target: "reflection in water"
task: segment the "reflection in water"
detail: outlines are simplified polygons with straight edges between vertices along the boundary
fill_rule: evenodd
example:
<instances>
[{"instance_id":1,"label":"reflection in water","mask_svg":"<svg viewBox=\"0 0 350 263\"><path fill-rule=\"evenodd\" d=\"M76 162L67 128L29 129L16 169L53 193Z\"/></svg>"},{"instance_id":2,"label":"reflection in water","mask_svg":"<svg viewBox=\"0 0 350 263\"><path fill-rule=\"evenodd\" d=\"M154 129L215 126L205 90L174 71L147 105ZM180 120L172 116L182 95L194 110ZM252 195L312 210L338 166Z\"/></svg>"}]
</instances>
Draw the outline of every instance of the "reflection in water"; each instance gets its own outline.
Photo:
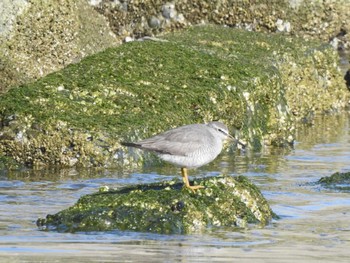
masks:
<instances>
[{"instance_id":1,"label":"reflection in water","mask_svg":"<svg viewBox=\"0 0 350 263\"><path fill-rule=\"evenodd\" d=\"M262 153L240 152L223 154L211 164L195 170L190 174L198 177L225 173L234 175L241 174L248 176L257 184L271 204L273 209L281 218L264 228L250 225L247 229L227 228L214 228L195 235L161 235L119 231L73 234L38 231L35 224L36 219L50 213L55 213L75 203L80 196L96 191L102 185L118 187L134 183L145 183L170 179L176 176L181 180L177 169L166 164L155 167L149 166L133 173L120 171L65 169L61 170L49 169L37 171L29 170L5 172L0 173L0 254L2 261L71 261L78 262L101 261L184 262L222 261L227 262L291 262L299 261L316 262L347 262L350 255L350 202L349 193L334 192L324 189L312 183L337 171L350 171L350 134L348 113L336 116L320 116L312 123L299 128L294 149L265 148Z\"/></svg>"}]
</instances>

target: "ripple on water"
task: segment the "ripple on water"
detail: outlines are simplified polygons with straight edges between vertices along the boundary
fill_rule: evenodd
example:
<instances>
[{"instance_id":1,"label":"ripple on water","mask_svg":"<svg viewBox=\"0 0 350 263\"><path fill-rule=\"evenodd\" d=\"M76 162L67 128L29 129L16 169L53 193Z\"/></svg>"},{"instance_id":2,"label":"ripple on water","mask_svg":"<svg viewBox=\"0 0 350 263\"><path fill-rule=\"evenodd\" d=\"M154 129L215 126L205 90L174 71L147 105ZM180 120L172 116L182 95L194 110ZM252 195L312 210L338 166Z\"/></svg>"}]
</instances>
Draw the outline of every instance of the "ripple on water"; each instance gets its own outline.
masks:
<instances>
[{"instance_id":1,"label":"ripple on water","mask_svg":"<svg viewBox=\"0 0 350 263\"><path fill-rule=\"evenodd\" d=\"M350 140L348 115L333 118L343 118L342 122L335 122L330 116L301 132L294 149L287 154L280 151L270 151L248 155L222 155L211 164L191 172L190 176L206 176L223 172L234 175L243 173L256 183L271 204L273 209L281 218L264 228L249 226L243 229L231 228L214 228L197 235L162 235L120 231L81 233L62 233L39 231L34 222L49 213L53 214L74 204L80 196L94 192L102 185L118 187L136 183L148 183L171 179L176 176L181 180L178 170L167 166L148 167L133 173L123 173L119 171L109 171L96 173L79 171L65 172L40 171L39 175L12 174L8 177L1 175L0 188L0 257L6 261L72 261L76 262L107 261L175 262L180 261L212 262L216 261L229 262L348 262L350 239L350 202L349 193L335 192L312 184L323 176L328 176L337 171L350 171ZM343 126L334 126L334 123L342 123ZM331 131L323 135L324 130Z\"/></svg>"}]
</instances>

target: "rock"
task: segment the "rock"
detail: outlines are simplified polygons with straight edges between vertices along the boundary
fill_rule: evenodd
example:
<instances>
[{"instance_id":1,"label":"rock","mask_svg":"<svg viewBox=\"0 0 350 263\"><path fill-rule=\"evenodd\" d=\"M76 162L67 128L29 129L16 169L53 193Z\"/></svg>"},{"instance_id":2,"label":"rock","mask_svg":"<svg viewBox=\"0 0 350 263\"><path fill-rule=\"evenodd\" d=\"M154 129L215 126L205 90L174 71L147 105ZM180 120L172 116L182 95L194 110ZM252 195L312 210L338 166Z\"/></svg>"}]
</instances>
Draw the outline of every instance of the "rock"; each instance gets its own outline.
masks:
<instances>
[{"instance_id":1,"label":"rock","mask_svg":"<svg viewBox=\"0 0 350 263\"><path fill-rule=\"evenodd\" d=\"M324 41L328 41L337 35L339 39L339 47L350 48L350 34L346 34L350 29L349 12L350 2L346 0L312 1L304 0L274 1L267 0L251 1L229 1L217 0L219 1L205 0L181 0L165 2L163 1L118 1L102 0L103 4L94 7L107 17L114 31L117 35L130 34L130 36L137 38L147 35L154 35L168 31L178 30L188 26L206 23L225 25L232 27L244 28L249 30L269 32L285 32L290 33L308 38L322 39ZM149 20L152 15L162 19L160 27L154 28L150 31L147 25L143 25L143 19ZM122 8L121 3L128 3L127 8ZM345 33L339 38L339 30Z\"/></svg>"},{"instance_id":2,"label":"rock","mask_svg":"<svg viewBox=\"0 0 350 263\"><path fill-rule=\"evenodd\" d=\"M49 165L70 166L128 167L142 164L147 159L154 161L151 157L139 157L134 153L122 147L118 142L145 138L173 127L191 123L200 123L218 119L226 123L231 130L235 127L240 127L240 138L257 151L267 144L288 147L293 143L296 121L319 113L340 111L348 104L349 94L338 66L339 57L332 48L315 41L308 41L279 34L271 35L218 26L197 26L181 32L165 34L160 38L154 38L150 41L133 41L88 57L79 62L47 76L35 82L14 88L2 96L0 102L0 155L7 156L22 164L29 166L45 166Z\"/></svg>"},{"instance_id":3,"label":"rock","mask_svg":"<svg viewBox=\"0 0 350 263\"><path fill-rule=\"evenodd\" d=\"M176 17L177 13L175 6L175 5L176 4L168 2L170 3L165 3L162 7L162 14L164 18L169 19L174 19Z\"/></svg>"},{"instance_id":4,"label":"rock","mask_svg":"<svg viewBox=\"0 0 350 263\"><path fill-rule=\"evenodd\" d=\"M350 172L340 173L341 172L337 172L327 177L321 177L323 178L319 179L318 184L319 184L328 189L345 192L350 192Z\"/></svg>"},{"instance_id":5,"label":"rock","mask_svg":"<svg viewBox=\"0 0 350 263\"><path fill-rule=\"evenodd\" d=\"M102 0L88 0L88 3L93 6L99 6L101 4Z\"/></svg>"},{"instance_id":6,"label":"rock","mask_svg":"<svg viewBox=\"0 0 350 263\"><path fill-rule=\"evenodd\" d=\"M0 20L0 77L2 81L0 85L0 93L6 92L10 87L33 81L38 78L76 62L87 55L93 54L118 43L122 43L126 38L136 39L146 36L154 36L160 33L182 29L194 24L211 23L244 28L250 30L274 32L278 31L290 33L308 38L317 38L328 42L331 38L331 44L337 48L347 49L350 47L349 20L348 11L350 7L350 2L345 0L315 1L270 1L266 0L252 1L239 1L233 5L230 1L219 1L199 0L191 1L183 0L166 2L162 1L151 1L69 0L62 2L51 0L46 1L2 0L0 4L1 15Z\"/></svg>"},{"instance_id":7,"label":"rock","mask_svg":"<svg viewBox=\"0 0 350 263\"><path fill-rule=\"evenodd\" d=\"M186 234L200 232L210 227L226 226L231 227L245 227L249 224L258 224L263 226L269 223L271 219L277 218L256 186L243 176L234 177L228 176L219 176L202 179L199 183L206 187L194 193L182 187L183 184L174 181L144 185L137 185L116 190L104 188L99 192L81 197L75 205L53 215L47 215L45 219L37 219L37 225L41 230L52 230L62 232L91 231L106 231L115 229L129 231L151 232L165 234Z\"/></svg>"},{"instance_id":8,"label":"rock","mask_svg":"<svg viewBox=\"0 0 350 263\"><path fill-rule=\"evenodd\" d=\"M126 36L124 40L125 43L131 42L136 40L135 39L129 36Z\"/></svg>"},{"instance_id":9,"label":"rock","mask_svg":"<svg viewBox=\"0 0 350 263\"><path fill-rule=\"evenodd\" d=\"M291 30L291 24L288 22L286 22L280 19L277 19L276 24L277 30L280 32L288 32L288 34Z\"/></svg>"},{"instance_id":10,"label":"rock","mask_svg":"<svg viewBox=\"0 0 350 263\"><path fill-rule=\"evenodd\" d=\"M1 18L0 19L0 76L1 80L0 87L0 93L4 92L11 86L20 84L35 80L52 72L61 69L69 64L78 62L82 58L117 44L115 36L111 31L105 18L97 12L83 0L77 0L58 1L54 0L42 1L6 1L0 1Z\"/></svg>"},{"instance_id":11,"label":"rock","mask_svg":"<svg viewBox=\"0 0 350 263\"><path fill-rule=\"evenodd\" d=\"M16 24L16 17L21 15L28 7L29 3L25 0L4 0L0 2L1 17L0 15L0 39L4 40L9 38L11 34L11 32L13 28Z\"/></svg>"},{"instance_id":12,"label":"rock","mask_svg":"<svg viewBox=\"0 0 350 263\"><path fill-rule=\"evenodd\" d=\"M153 16L149 19L148 23L151 28L159 28L161 24L160 20L156 17Z\"/></svg>"}]
</instances>

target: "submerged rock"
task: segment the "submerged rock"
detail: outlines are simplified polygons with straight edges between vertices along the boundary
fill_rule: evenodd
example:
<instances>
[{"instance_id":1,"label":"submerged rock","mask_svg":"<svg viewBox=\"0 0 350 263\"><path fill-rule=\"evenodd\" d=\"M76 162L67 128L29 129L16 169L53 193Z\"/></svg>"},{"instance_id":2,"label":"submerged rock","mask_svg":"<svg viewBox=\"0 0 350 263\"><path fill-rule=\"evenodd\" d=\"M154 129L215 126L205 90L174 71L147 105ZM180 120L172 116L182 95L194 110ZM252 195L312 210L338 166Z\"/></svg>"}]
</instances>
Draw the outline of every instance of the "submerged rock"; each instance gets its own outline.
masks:
<instances>
[{"instance_id":1,"label":"submerged rock","mask_svg":"<svg viewBox=\"0 0 350 263\"><path fill-rule=\"evenodd\" d=\"M330 189L339 191L350 192L350 172L343 173L337 172L327 177L323 177L317 182L320 184L324 187Z\"/></svg>"},{"instance_id":2,"label":"submerged rock","mask_svg":"<svg viewBox=\"0 0 350 263\"><path fill-rule=\"evenodd\" d=\"M47 215L46 219L37 219L37 225L41 230L53 230L61 232L92 231L104 231L116 229L167 234L183 234L203 231L206 227L219 226L234 226L243 227L250 223L265 225L275 216L266 200L256 186L244 177L219 176L205 178L199 182L206 188L198 190L194 193L185 188L181 189L182 184L174 181L144 185L137 185L117 190L103 190L99 192L81 197L76 204L69 208L52 215Z\"/></svg>"}]
</instances>

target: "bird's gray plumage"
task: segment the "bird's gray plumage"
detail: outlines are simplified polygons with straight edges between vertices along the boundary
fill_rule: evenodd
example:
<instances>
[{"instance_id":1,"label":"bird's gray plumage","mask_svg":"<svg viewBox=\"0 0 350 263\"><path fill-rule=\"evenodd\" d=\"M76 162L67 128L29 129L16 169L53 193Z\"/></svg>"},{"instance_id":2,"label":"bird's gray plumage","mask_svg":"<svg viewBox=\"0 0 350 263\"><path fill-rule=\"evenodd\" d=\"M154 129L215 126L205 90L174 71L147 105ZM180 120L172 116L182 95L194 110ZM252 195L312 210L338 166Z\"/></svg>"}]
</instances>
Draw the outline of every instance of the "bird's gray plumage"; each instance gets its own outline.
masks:
<instances>
[{"instance_id":1,"label":"bird's gray plumage","mask_svg":"<svg viewBox=\"0 0 350 263\"><path fill-rule=\"evenodd\" d=\"M223 140L232 136L229 136L227 126L220 122L211 122L207 124L191 124L175 128L147 139L145 139L135 143L122 143L122 145L135 147L157 153L161 159L181 167L199 167L215 159L222 149Z\"/></svg>"}]
</instances>

